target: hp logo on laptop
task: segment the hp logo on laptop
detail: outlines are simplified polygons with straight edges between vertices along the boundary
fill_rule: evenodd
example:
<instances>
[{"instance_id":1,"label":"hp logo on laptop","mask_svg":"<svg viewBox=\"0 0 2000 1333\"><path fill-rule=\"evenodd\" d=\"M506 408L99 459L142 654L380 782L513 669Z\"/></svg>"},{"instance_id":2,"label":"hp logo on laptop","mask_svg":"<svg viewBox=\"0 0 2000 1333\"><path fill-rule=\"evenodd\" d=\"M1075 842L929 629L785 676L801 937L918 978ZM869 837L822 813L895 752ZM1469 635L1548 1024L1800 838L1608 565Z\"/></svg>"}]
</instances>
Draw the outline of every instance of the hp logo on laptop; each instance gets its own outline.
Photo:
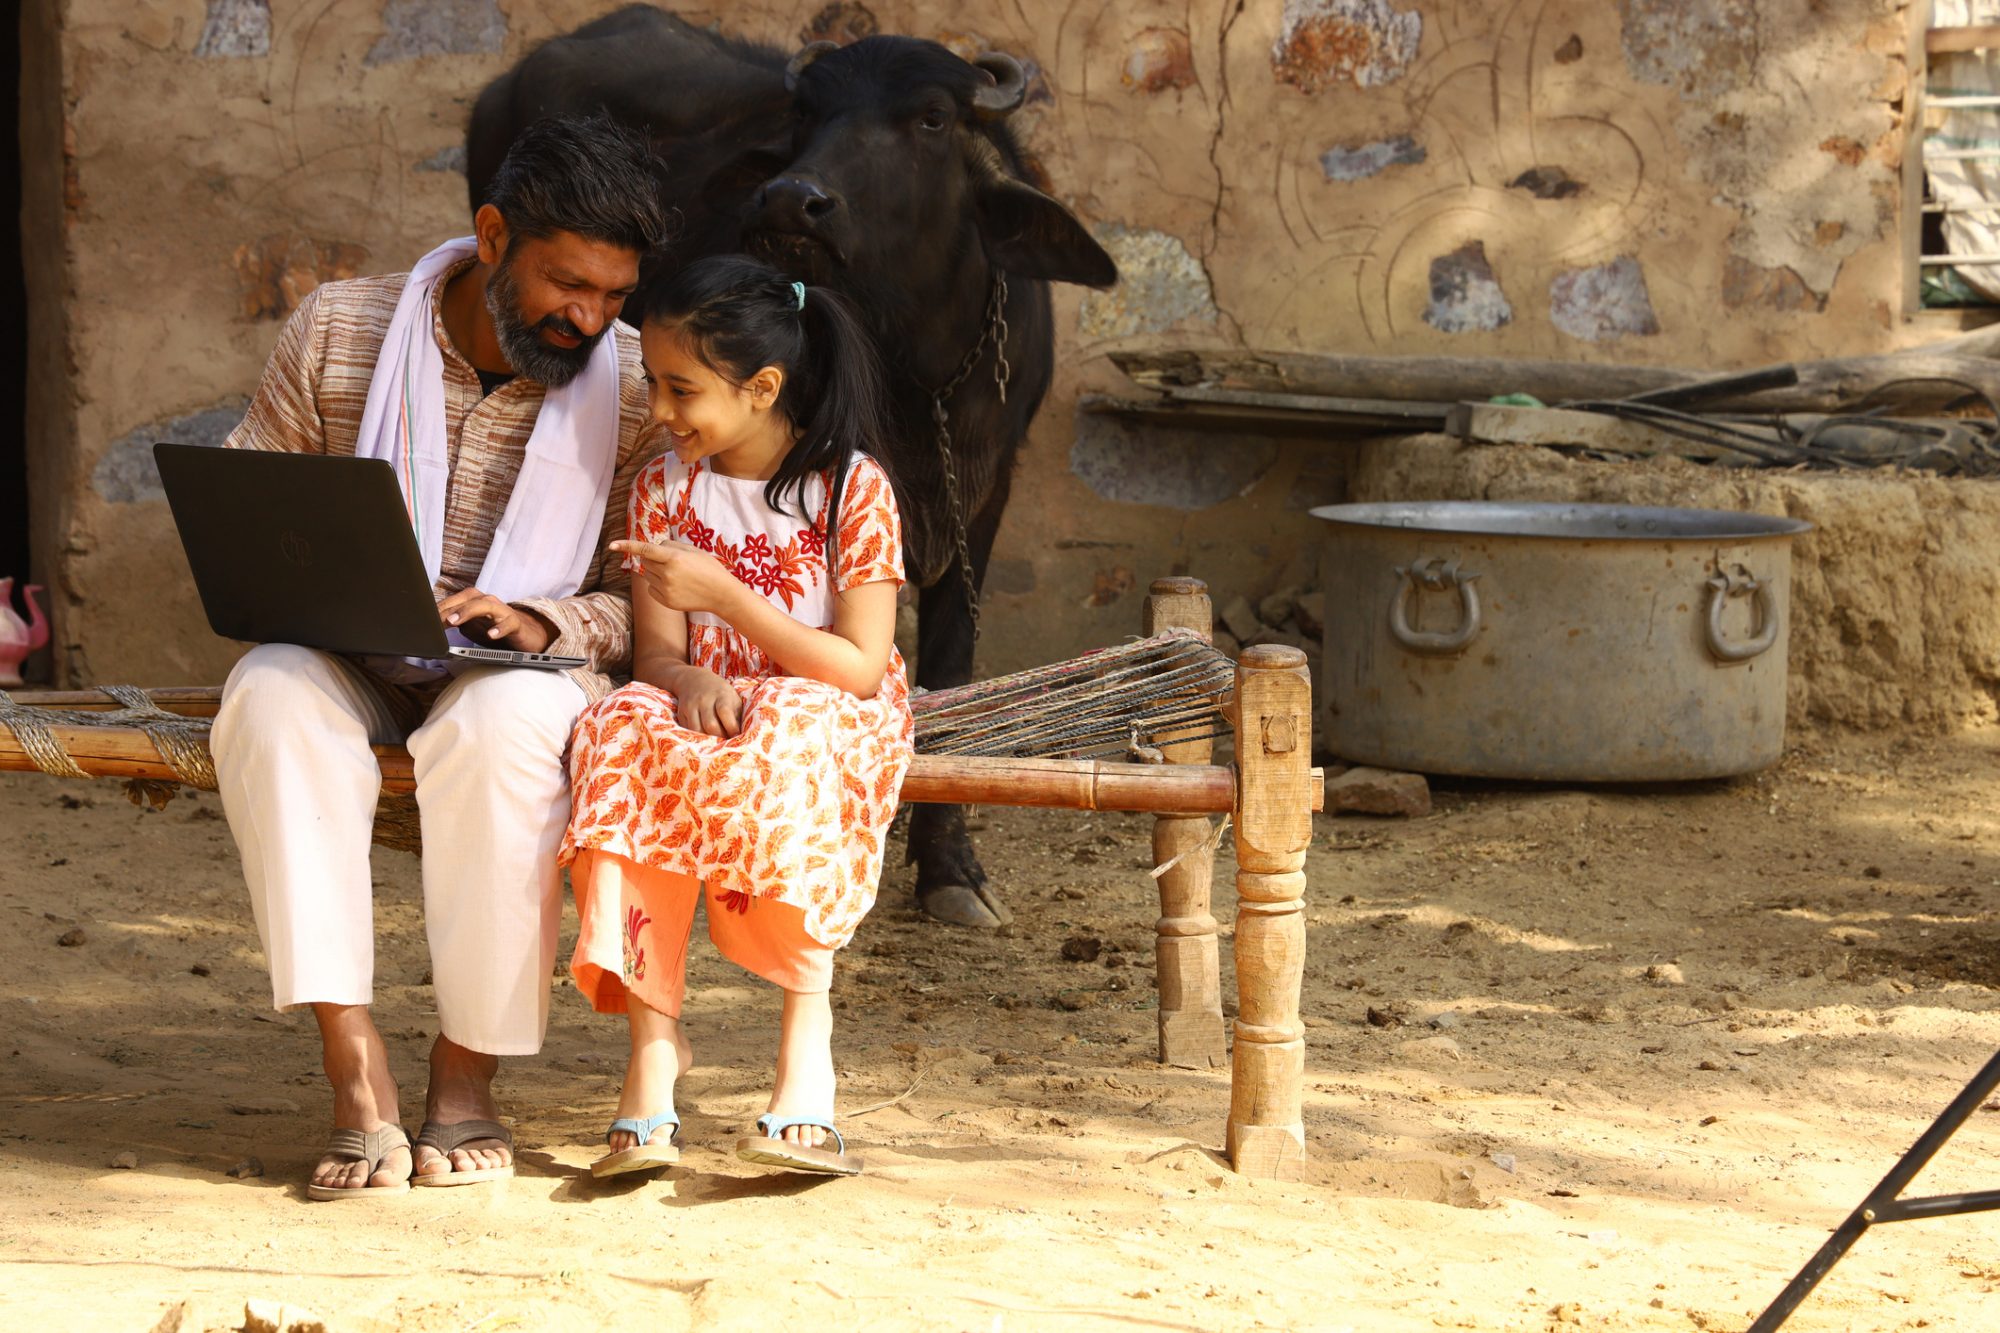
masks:
<instances>
[{"instance_id":1,"label":"hp logo on laptop","mask_svg":"<svg viewBox=\"0 0 2000 1333\"><path fill-rule=\"evenodd\" d=\"M280 553L286 561L296 566L303 567L310 565L312 560L312 550L310 542L298 532L287 529L281 537L279 544Z\"/></svg>"}]
</instances>

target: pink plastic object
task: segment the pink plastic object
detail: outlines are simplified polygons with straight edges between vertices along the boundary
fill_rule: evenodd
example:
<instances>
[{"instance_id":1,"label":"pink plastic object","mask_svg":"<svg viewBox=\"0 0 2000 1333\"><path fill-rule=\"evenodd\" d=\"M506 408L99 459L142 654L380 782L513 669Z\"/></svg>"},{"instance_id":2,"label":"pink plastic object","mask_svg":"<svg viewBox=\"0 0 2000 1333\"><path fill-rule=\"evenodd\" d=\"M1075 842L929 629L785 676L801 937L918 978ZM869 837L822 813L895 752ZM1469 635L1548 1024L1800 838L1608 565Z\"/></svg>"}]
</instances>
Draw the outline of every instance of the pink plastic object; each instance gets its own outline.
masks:
<instances>
[{"instance_id":1,"label":"pink plastic object","mask_svg":"<svg viewBox=\"0 0 2000 1333\"><path fill-rule=\"evenodd\" d=\"M46 644L49 637L48 623L35 595L43 590L39 585L26 585L22 591L31 618L25 624L12 608L14 578L0 579L0 689L21 685L20 664L27 655Z\"/></svg>"}]
</instances>

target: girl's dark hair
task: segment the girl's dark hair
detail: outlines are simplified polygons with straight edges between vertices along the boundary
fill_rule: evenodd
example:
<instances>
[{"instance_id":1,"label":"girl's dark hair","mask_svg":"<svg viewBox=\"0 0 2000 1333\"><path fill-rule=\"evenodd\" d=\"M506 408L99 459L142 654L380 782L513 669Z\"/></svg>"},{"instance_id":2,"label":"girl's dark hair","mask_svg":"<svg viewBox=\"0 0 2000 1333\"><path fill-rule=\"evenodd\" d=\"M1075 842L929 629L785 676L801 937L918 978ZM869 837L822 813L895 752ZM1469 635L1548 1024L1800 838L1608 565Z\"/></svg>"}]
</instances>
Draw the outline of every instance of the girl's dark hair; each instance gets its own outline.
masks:
<instances>
[{"instance_id":1,"label":"girl's dark hair","mask_svg":"<svg viewBox=\"0 0 2000 1333\"><path fill-rule=\"evenodd\" d=\"M781 513L791 497L809 525L815 516L805 510L804 487L809 476L830 470L826 559L830 588L836 576L840 506L852 454L858 451L884 463L886 438L883 378L875 347L847 299L824 287L797 287L774 267L743 255L721 255L694 261L668 279L647 306L646 321L676 324L693 353L708 369L739 386L767 366L777 366L785 376L775 407L800 435L765 488L766 502Z\"/></svg>"}]
</instances>

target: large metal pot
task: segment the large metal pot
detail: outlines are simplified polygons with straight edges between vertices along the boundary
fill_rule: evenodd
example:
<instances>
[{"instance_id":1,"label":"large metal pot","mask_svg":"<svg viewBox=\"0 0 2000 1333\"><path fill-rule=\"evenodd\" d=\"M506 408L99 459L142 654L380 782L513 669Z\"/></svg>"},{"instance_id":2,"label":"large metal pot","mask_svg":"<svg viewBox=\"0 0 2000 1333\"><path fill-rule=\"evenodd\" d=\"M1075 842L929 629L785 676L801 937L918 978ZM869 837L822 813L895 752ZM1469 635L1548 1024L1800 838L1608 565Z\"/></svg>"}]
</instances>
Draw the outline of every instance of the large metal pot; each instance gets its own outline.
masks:
<instances>
[{"instance_id":1,"label":"large metal pot","mask_svg":"<svg viewBox=\"0 0 2000 1333\"><path fill-rule=\"evenodd\" d=\"M1326 605L1322 698L1328 749L1349 762L1432 773L1543 780L1624 781L1715 777L1757 770L1780 758L1784 736L1791 540L1810 525L1783 518L1723 511L1574 504L1426 502L1336 505L1311 511L1333 525L1321 562Z\"/></svg>"}]
</instances>

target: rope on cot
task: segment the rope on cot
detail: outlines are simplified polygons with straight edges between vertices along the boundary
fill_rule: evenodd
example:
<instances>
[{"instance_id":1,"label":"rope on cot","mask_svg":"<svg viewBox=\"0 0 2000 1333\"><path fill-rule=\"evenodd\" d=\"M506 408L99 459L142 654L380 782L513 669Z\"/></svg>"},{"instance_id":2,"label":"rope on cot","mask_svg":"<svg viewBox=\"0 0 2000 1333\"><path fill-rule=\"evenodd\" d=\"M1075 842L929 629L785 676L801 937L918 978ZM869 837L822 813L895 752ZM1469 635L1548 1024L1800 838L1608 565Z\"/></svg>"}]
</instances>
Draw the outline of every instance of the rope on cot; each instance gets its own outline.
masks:
<instances>
[{"instance_id":1,"label":"rope on cot","mask_svg":"<svg viewBox=\"0 0 2000 1333\"><path fill-rule=\"evenodd\" d=\"M180 783L205 790L216 790L217 780L207 745L208 721L162 711L141 688L109 684L98 688L123 706L117 710L101 711L44 709L17 704L5 691L0 691L0 724L9 730L38 769L55 777L89 778L53 733L54 726L109 729L135 728L143 732Z\"/></svg>"},{"instance_id":2,"label":"rope on cot","mask_svg":"<svg viewBox=\"0 0 2000 1333\"><path fill-rule=\"evenodd\" d=\"M1152 868L1149 875L1156 880L1166 874L1191 854L1197 853L1204 858L1213 858L1219 850L1223 836L1232 822L1232 815L1226 811L1209 836L1199 843L1186 847L1167 861Z\"/></svg>"},{"instance_id":3,"label":"rope on cot","mask_svg":"<svg viewBox=\"0 0 2000 1333\"><path fill-rule=\"evenodd\" d=\"M1234 690L1234 663L1194 631L1176 628L1146 639L1088 653L1081 657L991 680L924 694L911 701L917 727L916 748L920 754L995 757L1088 757L1130 754L1135 744L1168 744L1214 738L1228 734L1219 712Z\"/></svg>"}]
</instances>

